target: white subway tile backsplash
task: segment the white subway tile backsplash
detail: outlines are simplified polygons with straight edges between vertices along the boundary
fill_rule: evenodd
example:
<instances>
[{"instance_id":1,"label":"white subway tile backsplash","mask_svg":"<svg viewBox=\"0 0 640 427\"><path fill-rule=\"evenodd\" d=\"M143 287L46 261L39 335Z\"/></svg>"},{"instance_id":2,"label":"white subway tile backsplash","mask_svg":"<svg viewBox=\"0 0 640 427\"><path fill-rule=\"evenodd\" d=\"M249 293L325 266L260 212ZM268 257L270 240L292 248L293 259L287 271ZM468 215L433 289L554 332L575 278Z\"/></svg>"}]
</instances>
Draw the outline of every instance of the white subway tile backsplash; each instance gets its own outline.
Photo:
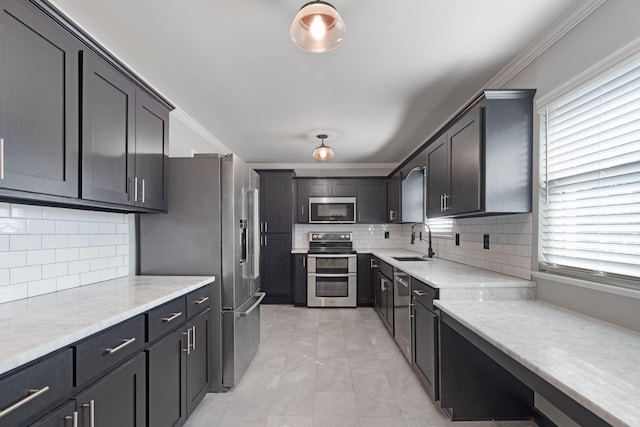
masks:
<instances>
[{"instance_id":1,"label":"white subway tile backsplash","mask_svg":"<svg viewBox=\"0 0 640 427\"><path fill-rule=\"evenodd\" d=\"M24 218L43 219L43 208L39 206L35 206L18 204L11 204L11 217L20 218Z\"/></svg>"},{"instance_id":2,"label":"white subway tile backsplash","mask_svg":"<svg viewBox=\"0 0 640 427\"><path fill-rule=\"evenodd\" d=\"M55 292L56 290L56 278L52 279L48 279L28 282L28 296L31 297L48 293Z\"/></svg>"},{"instance_id":3,"label":"white subway tile backsplash","mask_svg":"<svg viewBox=\"0 0 640 427\"><path fill-rule=\"evenodd\" d=\"M64 235L42 235L42 249L53 249L66 248L68 245L68 236Z\"/></svg>"},{"instance_id":4,"label":"white subway tile backsplash","mask_svg":"<svg viewBox=\"0 0 640 427\"><path fill-rule=\"evenodd\" d=\"M31 266L34 265L50 264L55 262L55 250L51 249L44 250L33 250L27 251L27 265Z\"/></svg>"},{"instance_id":5,"label":"white subway tile backsplash","mask_svg":"<svg viewBox=\"0 0 640 427\"><path fill-rule=\"evenodd\" d=\"M10 235L10 250L15 251L36 250L42 248L42 236L38 235Z\"/></svg>"},{"instance_id":6,"label":"white subway tile backsplash","mask_svg":"<svg viewBox=\"0 0 640 427\"><path fill-rule=\"evenodd\" d=\"M11 284L15 284L32 281L40 280L42 277L42 266L38 265L36 266L20 267L10 268L10 280Z\"/></svg>"},{"instance_id":7,"label":"white subway tile backsplash","mask_svg":"<svg viewBox=\"0 0 640 427\"><path fill-rule=\"evenodd\" d=\"M0 303L89 284L100 281L129 275L129 233L131 232L128 214L86 211L66 208L33 206L20 204L0 203Z\"/></svg>"}]
</instances>

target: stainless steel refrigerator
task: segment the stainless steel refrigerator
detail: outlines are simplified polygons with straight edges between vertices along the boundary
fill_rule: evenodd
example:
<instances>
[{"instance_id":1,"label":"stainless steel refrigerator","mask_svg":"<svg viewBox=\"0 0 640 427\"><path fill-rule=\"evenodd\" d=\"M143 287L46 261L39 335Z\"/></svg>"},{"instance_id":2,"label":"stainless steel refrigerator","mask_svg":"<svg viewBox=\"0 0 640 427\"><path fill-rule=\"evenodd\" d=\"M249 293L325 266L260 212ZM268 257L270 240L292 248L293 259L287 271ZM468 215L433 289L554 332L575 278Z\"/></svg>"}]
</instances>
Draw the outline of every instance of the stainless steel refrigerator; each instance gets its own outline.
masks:
<instances>
[{"instance_id":1,"label":"stainless steel refrigerator","mask_svg":"<svg viewBox=\"0 0 640 427\"><path fill-rule=\"evenodd\" d=\"M139 274L166 275L214 275L221 286L214 286L213 303L219 308L212 310L211 346L212 392L235 386L248 367L256 353L260 342L260 304L265 295L260 290L259 259L259 175L236 156L203 155L192 158L170 158L169 163L169 214L140 214L139 219Z\"/></svg>"}]
</instances>

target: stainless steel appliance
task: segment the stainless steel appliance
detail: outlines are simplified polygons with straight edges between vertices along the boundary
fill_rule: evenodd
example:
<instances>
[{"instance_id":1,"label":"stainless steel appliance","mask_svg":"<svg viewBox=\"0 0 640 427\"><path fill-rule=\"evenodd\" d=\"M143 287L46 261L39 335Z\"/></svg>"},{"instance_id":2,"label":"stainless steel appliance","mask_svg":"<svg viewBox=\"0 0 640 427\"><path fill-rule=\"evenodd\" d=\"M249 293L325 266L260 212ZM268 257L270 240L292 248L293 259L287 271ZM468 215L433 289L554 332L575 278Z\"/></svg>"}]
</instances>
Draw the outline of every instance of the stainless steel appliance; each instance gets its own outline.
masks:
<instances>
[{"instance_id":1,"label":"stainless steel appliance","mask_svg":"<svg viewBox=\"0 0 640 427\"><path fill-rule=\"evenodd\" d=\"M352 233L348 232L334 233L311 232L310 237L310 247L307 258L307 307L355 307L357 302L357 256L352 246Z\"/></svg>"},{"instance_id":2,"label":"stainless steel appliance","mask_svg":"<svg viewBox=\"0 0 640 427\"><path fill-rule=\"evenodd\" d=\"M356 197L309 197L309 223L356 223Z\"/></svg>"},{"instance_id":3,"label":"stainless steel appliance","mask_svg":"<svg viewBox=\"0 0 640 427\"><path fill-rule=\"evenodd\" d=\"M395 332L394 337L397 344L409 362L412 363L411 326L411 309L410 276L402 271L394 269L393 296L394 326Z\"/></svg>"},{"instance_id":4,"label":"stainless steel appliance","mask_svg":"<svg viewBox=\"0 0 640 427\"><path fill-rule=\"evenodd\" d=\"M260 304L265 294L260 292L259 255L259 177L250 167L235 156L204 155L193 158L169 158L169 214L140 215L139 270L141 274L186 275L214 275L221 283L219 295L211 295L217 310L212 310L212 390L219 390L236 385L254 357L260 343Z\"/></svg>"}]
</instances>

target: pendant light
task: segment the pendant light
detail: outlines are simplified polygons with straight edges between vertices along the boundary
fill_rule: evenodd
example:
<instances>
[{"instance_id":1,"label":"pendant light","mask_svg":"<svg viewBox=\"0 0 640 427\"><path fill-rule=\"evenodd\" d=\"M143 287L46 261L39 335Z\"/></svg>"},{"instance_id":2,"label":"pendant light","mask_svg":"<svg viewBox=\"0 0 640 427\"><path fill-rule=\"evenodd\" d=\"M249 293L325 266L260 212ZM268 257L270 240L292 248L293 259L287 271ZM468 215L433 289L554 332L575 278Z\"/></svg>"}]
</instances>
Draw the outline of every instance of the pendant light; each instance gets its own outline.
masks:
<instances>
[{"instance_id":1,"label":"pendant light","mask_svg":"<svg viewBox=\"0 0 640 427\"><path fill-rule=\"evenodd\" d=\"M325 161L330 159L334 157L334 153L332 149L324 144L324 140L328 137L326 134L321 134L316 137L322 140L321 145L316 148L313 152L312 157L317 160L321 161Z\"/></svg>"},{"instance_id":2,"label":"pendant light","mask_svg":"<svg viewBox=\"0 0 640 427\"><path fill-rule=\"evenodd\" d=\"M336 48L343 42L346 30L344 22L337 11L334 6L324 1L316 0L303 5L291 25L290 36L294 43L305 51L316 53L321 53L328 52Z\"/></svg>"}]
</instances>

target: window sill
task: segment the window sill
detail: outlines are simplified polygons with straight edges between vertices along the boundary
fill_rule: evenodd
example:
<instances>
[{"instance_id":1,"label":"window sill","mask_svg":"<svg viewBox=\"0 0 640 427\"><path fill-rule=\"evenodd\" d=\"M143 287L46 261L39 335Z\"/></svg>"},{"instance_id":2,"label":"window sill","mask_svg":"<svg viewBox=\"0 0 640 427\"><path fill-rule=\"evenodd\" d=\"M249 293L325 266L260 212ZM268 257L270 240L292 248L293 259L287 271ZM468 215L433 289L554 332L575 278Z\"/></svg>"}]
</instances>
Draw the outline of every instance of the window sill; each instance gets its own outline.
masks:
<instances>
[{"instance_id":1,"label":"window sill","mask_svg":"<svg viewBox=\"0 0 640 427\"><path fill-rule=\"evenodd\" d=\"M570 277L544 272L532 272L532 280L539 279L577 287L589 289L616 295L632 298L640 300L640 290L637 290L621 287L590 281Z\"/></svg>"}]
</instances>

